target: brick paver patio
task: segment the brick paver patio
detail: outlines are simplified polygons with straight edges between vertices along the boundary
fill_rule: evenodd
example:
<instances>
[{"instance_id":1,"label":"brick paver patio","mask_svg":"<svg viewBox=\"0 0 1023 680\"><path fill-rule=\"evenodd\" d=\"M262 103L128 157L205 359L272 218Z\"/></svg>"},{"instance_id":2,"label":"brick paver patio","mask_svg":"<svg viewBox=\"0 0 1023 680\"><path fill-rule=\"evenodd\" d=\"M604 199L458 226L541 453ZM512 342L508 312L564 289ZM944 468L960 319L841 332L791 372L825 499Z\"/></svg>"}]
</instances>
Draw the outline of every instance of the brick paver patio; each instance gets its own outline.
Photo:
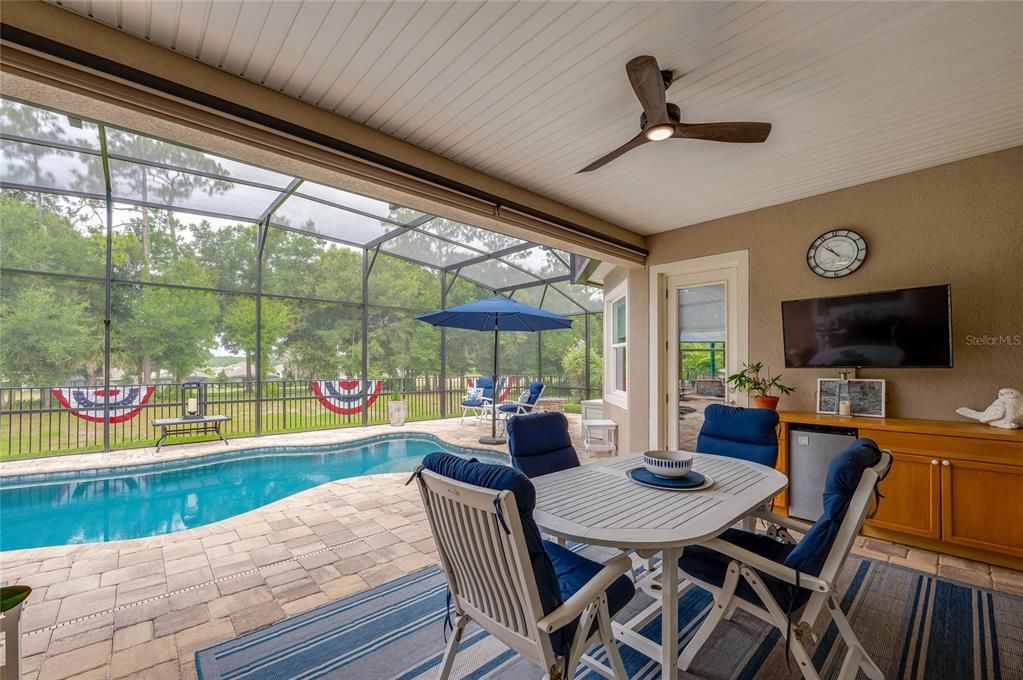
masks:
<instances>
[{"instance_id":1,"label":"brick paver patio","mask_svg":"<svg viewBox=\"0 0 1023 680\"><path fill-rule=\"evenodd\" d=\"M436 562L436 551L414 486L405 487L406 474L388 474L334 481L224 521L194 529L146 539L54 547L0 553L1 580L34 587L23 616L25 680L61 680L65 678L195 678L194 651L385 582ZM994 588L1023 593L1022 573L869 539L860 539L857 550L871 557ZM134 463L223 452L223 443L169 446L157 457L152 449L11 462L0 467L0 474ZM278 444L307 444L349 441L395 429L383 426L232 441L233 450ZM481 447L475 441L484 429L448 420L408 424L402 431L426 431L454 444ZM572 435L580 452L579 416L569 415Z\"/></svg>"}]
</instances>

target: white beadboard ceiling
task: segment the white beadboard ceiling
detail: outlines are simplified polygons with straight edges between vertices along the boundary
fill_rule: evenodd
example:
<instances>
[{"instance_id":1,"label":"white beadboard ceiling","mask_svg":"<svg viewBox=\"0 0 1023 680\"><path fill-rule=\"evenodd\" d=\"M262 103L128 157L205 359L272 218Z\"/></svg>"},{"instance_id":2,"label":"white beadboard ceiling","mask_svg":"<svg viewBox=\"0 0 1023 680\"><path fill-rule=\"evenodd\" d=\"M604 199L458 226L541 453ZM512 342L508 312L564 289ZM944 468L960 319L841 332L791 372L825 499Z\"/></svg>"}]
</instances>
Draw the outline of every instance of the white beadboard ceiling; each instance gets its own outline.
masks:
<instances>
[{"instance_id":1,"label":"white beadboard ceiling","mask_svg":"<svg viewBox=\"0 0 1023 680\"><path fill-rule=\"evenodd\" d=\"M654 233L1023 144L1023 3L869 2L786 3L782 2L342 2L271 0L64 0L55 4L400 138L490 174L641 232ZM575 176L576 170L637 134L640 109L623 72L627 59L649 53L678 78L667 94L688 121L754 120L774 123L772 137L764 145L732 145L683 139L647 145L594 173Z\"/></svg>"}]
</instances>

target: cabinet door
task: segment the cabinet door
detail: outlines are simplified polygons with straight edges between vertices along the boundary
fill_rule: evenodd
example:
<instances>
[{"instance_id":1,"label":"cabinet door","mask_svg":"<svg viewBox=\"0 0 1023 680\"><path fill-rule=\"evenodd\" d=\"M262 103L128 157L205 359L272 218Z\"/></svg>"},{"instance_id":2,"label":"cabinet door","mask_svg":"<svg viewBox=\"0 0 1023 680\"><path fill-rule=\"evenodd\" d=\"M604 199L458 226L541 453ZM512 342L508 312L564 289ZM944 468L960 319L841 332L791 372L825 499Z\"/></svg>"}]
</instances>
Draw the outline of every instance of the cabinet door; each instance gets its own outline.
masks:
<instances>
[{"instance_id":1,"label":"cabinet door","mask_svg":"<svg viewBox=\"0 0 1023 680\"><path fill-rule=\"evenodd\" d=\"M941 468L942 496L942 539L951 543L1023 557L1023 493L1023 467L954 460L942 460Z\"/></svg>"},{"instance_id":2,"label":"cabinet door","mask_svg":"<svg viewBox=\"0 0 1023 680\"><path fill-rule=\"evenodd\" d=\"M867 524L890 530L936 539L941 538L940 473L940 460L932 457L893 451L893 462L887 477L878 485L882 497L876 517L866 520Z\"/></svg>"}]
</instances>

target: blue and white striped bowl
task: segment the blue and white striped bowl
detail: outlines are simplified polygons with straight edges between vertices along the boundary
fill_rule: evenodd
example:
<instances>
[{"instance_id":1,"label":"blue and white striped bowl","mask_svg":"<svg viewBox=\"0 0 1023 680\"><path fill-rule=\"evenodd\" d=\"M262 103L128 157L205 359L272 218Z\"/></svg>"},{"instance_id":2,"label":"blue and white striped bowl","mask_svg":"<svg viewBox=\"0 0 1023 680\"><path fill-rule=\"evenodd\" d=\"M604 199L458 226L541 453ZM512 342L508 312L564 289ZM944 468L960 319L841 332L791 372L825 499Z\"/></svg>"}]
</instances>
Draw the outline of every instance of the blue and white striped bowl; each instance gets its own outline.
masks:
<instances>
[{"instance_id":1,"label":"blue and white striped bowl","mask_svg":"<svg viewBox=\"0 0 1023 680\"><path fill-rule=\"evenodd\" d=\"M663 451L648 451L643 454L644 467L652 474L661 477L673 479L684 477L691 471L693 462L693 454L686 451Z\"/></svg>"}]
</instances>

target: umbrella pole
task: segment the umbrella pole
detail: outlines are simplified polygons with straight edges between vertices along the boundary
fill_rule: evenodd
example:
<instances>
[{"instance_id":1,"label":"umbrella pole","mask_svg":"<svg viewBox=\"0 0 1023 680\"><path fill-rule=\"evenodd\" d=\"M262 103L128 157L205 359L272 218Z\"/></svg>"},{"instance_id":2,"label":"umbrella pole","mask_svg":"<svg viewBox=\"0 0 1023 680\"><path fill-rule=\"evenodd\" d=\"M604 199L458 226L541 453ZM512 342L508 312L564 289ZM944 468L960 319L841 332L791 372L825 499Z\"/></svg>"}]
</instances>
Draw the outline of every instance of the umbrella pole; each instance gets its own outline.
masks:
<instances>
[{"instance_id":1,"label":"umbrella pole","mask_svg":"<svg viewBox=\"0 0 1023 680\"><path fill-rule=\"evenodd\" d=\"M498 330L499 320L499 314L495 318L494 341L494 358L492 378L493 392L492 409L492 434L488 437L486 436L480 437L479 442L484 444L495 445L500 445L506 443L505 437L498 437L496 433L496 419L497 399L499 394L498 377L498 362L499 340Z\"/></svg>"}]
</instances>

